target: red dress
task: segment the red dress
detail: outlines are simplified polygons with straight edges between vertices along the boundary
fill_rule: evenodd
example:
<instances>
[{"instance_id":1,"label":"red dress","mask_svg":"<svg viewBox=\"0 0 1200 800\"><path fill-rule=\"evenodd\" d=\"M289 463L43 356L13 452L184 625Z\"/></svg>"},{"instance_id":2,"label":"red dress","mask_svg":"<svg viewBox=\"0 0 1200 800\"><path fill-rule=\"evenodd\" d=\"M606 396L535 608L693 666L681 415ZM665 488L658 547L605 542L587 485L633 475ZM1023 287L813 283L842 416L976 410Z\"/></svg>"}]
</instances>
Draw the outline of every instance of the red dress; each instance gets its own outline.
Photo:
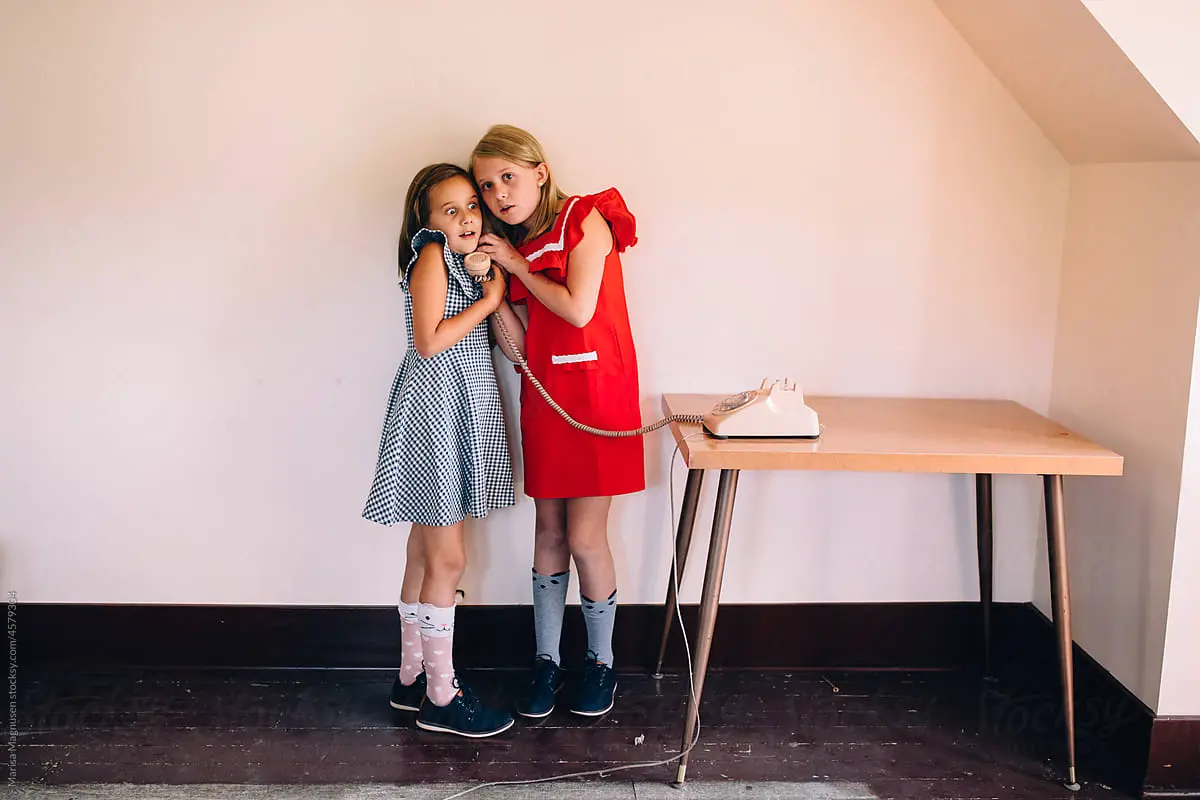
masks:
<instances>
[{"instance_id":1,"label":"red dress","mask_svg":"<svg viewBox=\"0 0 1200 800\"><path fill-rule=\"evenodd\" d=\"M510 300L528 303L529 321L526 337L526 355L530 368L553 399L578 422L608 430L632 430L641 426L637 361L625 297L620 252L637 243L635 220L617 189L609 189L598 194L568 198L551 229L517 248L530 263L530 270L565 285L569 255L583 238L582 223L594 207L604 218L612 231L614 246L606 258L595 314L588 324L580 329L551 312L515 277L510 284ZM643 437L603 438L575 429L547 404L535 387L523 375L521 394L521 423L526 495L535 498L564 498L617 495L641 491L645 488Z\"/></svg>"}]
</instances>

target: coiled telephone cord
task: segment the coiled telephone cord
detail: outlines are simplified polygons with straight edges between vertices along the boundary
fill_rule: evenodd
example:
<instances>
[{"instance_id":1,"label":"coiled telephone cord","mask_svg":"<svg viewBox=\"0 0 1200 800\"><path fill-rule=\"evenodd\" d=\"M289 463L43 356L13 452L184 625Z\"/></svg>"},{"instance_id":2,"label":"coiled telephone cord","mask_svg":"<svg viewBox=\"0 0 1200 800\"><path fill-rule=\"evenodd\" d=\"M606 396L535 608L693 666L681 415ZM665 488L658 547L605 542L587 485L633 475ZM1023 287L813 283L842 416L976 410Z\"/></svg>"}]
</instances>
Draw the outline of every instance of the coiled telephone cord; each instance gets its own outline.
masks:
<instances>
[{"instance_id":1,"label":"coiled telephone cord","mask_svg":"<svg viewBox=\"0 0 1200 800\"><path fill-rule=\"evenodd\" d=\"M651 424L632 430L613 431L597 428L577 421L556 403L532 372L521 350L517 347L499 314L494 315L501 333L518 360L519 365L546 402L568 423L575 428L584 432L602 437L617 438L639 436L656 430L672 422L682 422L699 424L703 423L703 415L676 414L665 417Z\"/></svg>"}]
</instances>

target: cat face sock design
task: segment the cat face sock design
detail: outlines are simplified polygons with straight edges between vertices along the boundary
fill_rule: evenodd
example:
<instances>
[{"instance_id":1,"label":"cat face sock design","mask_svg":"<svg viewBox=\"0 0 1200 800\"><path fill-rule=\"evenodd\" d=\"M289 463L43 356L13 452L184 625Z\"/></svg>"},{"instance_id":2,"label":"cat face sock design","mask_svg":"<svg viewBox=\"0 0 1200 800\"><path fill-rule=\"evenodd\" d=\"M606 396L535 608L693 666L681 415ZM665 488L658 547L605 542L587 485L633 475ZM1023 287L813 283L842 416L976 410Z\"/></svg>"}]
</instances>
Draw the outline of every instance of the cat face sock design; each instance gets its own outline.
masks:
<instances>
[{"instance_id":1,"label":"cat face sock design","mask_svg":"<svg viewBox=\"0 0 1200 800\"><path fill-rule=\"evenodd\" d=\"M423 669L422 661L423 657L422 644L418 619L418 604L401 601L398 606L401 619L401 642L402 648L399 678L402 685L411 686Z\"/></svg>"},{"instance_id":2,"label":"cat face sock design","mask_svg":"<svg viewBox=\"0 0 1200 800\"><path fill-rule=\"evenodd\" d=\"M418 618L427 683L427 697L436 705L443 706L451 702L457 692L452 655L454 619L455 606L443 608L421 602L418 607Z\"/></svg>"}]
</instances>

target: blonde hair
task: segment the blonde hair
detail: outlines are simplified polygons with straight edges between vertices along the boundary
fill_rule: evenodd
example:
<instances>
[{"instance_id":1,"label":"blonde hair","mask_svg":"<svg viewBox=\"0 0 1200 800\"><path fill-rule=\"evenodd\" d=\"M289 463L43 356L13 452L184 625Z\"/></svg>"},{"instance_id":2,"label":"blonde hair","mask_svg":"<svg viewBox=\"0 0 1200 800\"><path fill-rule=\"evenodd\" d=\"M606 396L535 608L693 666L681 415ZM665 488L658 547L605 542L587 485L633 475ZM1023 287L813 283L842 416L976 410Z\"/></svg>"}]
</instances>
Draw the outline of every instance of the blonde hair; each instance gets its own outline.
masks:
<instances>
[{"instance_id":1,"label":"blonde hair","mask_svg":"<svg viewBox=\"0 0 1200 800\"><path fill-rule=\"evenodd\" d=\"M541 187L539 200L532 215L521 226L512 226L495 220L514 244L520 244L541 235L553 226L560 203L569 197L558 188L542 147L536 138L528 132L515 126L504 124L492 125L472 152L469 166L473 175L477 158L499 158L524 167L532 168L546 163L547 179Z\"/></svg>"}]
</instances>

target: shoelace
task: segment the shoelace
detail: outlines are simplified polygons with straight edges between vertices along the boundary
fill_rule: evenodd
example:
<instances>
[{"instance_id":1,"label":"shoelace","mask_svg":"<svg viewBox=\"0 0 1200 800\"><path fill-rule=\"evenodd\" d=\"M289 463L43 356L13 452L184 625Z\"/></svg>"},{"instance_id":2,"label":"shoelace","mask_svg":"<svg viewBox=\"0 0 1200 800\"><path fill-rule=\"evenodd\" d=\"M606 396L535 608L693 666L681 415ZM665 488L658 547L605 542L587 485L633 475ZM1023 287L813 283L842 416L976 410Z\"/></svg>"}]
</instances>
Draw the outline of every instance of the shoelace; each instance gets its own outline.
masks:
<instances>
[{"instance_id":1,"label":"shoelace","mask_svg":"<svg viewBox=\"0 0 1200 800\"><path fill-rule=\"evenodd\" d=\"M605 674L605 670L610 669L608 666L598 661L597 653L590 650L586 652L584 669L585 675L585 681L594 677L598 679Z\"/></svg>"},{"instance_id":2,"label":"shoelace","mask_svg":"<svg viewBox=\"0 0 1200 800\"><path fill-rule=\"evenodd\" d=\"M461 693L461 701L465 711L472 716L480 710L481 703L469 687L464 686L459 683L457 676L452 679L452 683Z\"/></svg>"}]
</instances>

